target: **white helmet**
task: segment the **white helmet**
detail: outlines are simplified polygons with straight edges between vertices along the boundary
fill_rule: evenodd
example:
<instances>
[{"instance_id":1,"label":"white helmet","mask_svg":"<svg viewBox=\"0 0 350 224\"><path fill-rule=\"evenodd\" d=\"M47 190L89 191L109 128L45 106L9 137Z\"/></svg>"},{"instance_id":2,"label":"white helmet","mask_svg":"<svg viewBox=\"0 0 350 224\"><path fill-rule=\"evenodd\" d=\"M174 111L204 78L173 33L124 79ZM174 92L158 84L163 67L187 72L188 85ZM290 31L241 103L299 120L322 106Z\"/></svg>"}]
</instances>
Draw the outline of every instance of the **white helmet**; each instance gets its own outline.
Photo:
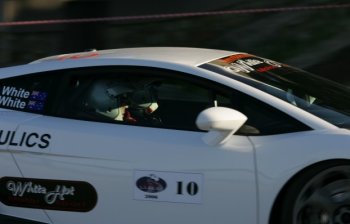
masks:
<instances>
[{"instance_id":1,"label":"white helmet","mask_svg":"<svg viewBox=\"0 0 350 224\"><path fill-rule=\"evenodd\" d=\"M126 97L127 93L132 92L132 89L125 83L119 83L109 80L99 80L94 83L89 92L89 96L87 98L86 102L86 106L90 108L94 108L97 112L103 115L113 119L121 115L120 107L122 107L124 102L123 102Z\"/></svg>"}]
</instances>

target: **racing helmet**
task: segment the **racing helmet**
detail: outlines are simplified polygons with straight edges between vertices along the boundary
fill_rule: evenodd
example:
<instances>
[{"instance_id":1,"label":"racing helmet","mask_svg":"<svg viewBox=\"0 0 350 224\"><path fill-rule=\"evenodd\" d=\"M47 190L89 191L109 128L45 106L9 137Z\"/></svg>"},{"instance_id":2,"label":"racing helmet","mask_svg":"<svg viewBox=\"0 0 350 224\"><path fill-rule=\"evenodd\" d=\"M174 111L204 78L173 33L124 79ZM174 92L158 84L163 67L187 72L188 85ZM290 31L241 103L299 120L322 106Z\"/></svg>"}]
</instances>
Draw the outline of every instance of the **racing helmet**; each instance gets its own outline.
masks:
<instances>
[{"instance_id":1,"label":"racing helmet","mask_svg":"<svg viewBox=\"0 0 350 224\"><path fill-rule=\"evenodd\" d=\"M143 80L142 82L136 83L134 87L135 89L133 92L129 93L129 108L133 110L137 110L142 111L148 114L150 114L157 110L158 106L157 99L157 95L155 87L155 83L159 80Z\"/></svg>"},{"instance_id":2,"label":"racing helmet","mask_svg":"<svg viewBox=\"0 0 350 224\"><path fill-rule=\"evenodd\" d=\"M121 107L124 106L124 102L128 92L130 92L133 90L125 83L119 83L108 80L99 80L93 84L90 90L89 95L86 101L86 105L90 108L94 108L96 112L102 115L106 116L110 118L115 119L119 116L123 116L122 115Z\"/></svg>"}]
</instances>

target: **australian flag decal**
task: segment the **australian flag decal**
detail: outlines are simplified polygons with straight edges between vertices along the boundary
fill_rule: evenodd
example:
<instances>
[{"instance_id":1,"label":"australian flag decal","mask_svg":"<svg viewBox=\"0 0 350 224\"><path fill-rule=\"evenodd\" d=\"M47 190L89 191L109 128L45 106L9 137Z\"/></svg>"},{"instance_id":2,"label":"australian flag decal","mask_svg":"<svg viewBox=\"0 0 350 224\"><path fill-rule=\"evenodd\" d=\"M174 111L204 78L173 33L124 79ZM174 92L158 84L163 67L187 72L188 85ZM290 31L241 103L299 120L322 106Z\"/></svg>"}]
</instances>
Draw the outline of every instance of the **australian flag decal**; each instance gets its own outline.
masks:
<instances>
[{"instance_id":1,"label":"australian flag decal","mask_svg":"<svg viewBox=\"0 0 350 224\"><path fill-rule=\"evenodd\" d=\"M34 111L42 111L44 108L44 102L40 101L38 101L30 100L27 105L27 109Z\"/></svg>"},{"instance_id":2,"label":"australian flag decal","mask_svg":"<svg viewBox=\"0 0 350 224\"><path fill-rule=\"evenodd\" d=\"M47 97L48 93L47 95L47 92L35 91L36 90L32 91L32 92L29 98L32 100L34 100L45 101Z\"/></svg>"}]
</instances>

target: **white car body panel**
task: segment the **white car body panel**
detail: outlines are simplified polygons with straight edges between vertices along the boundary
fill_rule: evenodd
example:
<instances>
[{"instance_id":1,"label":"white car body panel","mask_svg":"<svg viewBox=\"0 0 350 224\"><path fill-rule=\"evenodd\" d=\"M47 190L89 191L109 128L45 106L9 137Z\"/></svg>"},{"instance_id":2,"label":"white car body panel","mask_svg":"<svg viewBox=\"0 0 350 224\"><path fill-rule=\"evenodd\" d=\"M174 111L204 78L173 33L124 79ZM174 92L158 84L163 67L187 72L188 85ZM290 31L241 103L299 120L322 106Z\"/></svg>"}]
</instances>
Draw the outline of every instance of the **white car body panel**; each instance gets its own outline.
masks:
<instances>
[{"instance_id":1,"label":"white car body panel","mask_svg":"<svg viewBox=\"0 0 350 224\"><path fill-rule=\"evenodd\" d=\"M201 139L202 133L183 131L164 130L160 132L153 128L145 128L81 121L72 121L68 119L41 117L21 125L18 131L25 131L30 130L37 133L50 133L52 137L48 150L41 153L35 153L32 148L11 149L24 176L35 178L85 180L96 188L98 195L98 202L95 208L89 213L68 213L60 211L46 211L54 223L69 223L69 220L79 220L84 223L108 223L114 221L107 218L109 214L117 214L118 222L127 223L140 223L153 218L152 214L157 213L157 221L163 223L178 223L179 219L169 219L169 217L180 213L182 222L191 222L212 223L218 216L229 223L233 220L256 223L256 215L255 211L256 203L256 187L254 169L253 149L247 137L233 136L229 143L222 146L209 147ZM198 204L174 203L133 200L133 172L136 170L187 173L198 173L204 176L202 187L202 202ZM213 217L212 211L221 206L220 212ZM232 211L239 211L240 217L236 216ZM228 195L228 191L237 192Z\"/></svg>"},{"instance_id":2,"label":"white car body panel","mask_svg":"<svg viewBox=\"0 0 350 224\"><path fill-rule=\"evenodd\" d=\"M303 169L320 161L349 158L348 156L345 157L349 152L348 146L350 145L350 131L342 129L330 130L319 130L270 136L258 137L249 137L255 148L258 174L259 192L259 207L260 215L259 220L263 223L268 223L272 204L281 190L281 186L283 186L296 174ZM335 144L340 144L341 147L334 148ZM323 138L322 136L328 136Z\"/></svg>"}]
</instances>

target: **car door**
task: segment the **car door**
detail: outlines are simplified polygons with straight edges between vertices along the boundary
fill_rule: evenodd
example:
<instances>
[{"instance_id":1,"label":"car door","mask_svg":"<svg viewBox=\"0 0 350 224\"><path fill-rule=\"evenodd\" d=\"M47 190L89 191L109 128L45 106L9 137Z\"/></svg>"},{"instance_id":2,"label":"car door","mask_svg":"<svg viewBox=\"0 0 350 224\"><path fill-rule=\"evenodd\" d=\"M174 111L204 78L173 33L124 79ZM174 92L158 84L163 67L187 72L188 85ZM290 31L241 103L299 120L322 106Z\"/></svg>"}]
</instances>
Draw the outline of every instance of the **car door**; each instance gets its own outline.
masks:
<instances>
[{"instance_id":1,"label":"car door","mask_svg":"<svg viewBox=\"0 0 350 224\"><path fill-rule=\"evenodd\" d=\"M18 178L22 178L22 175L15 161L8 148L14 145L17 145L21 142L17 142L19 138L22 138L24 133L17 129L18 126L22 121L32 119L39 116L34 114L29 114L8 110L10 111L0 111L0 121L1 125L0 136L0 143L1 147L0 152L1 153L0 160L1 167L0 176L0 187L1 191L0 198L0 223L16 223L15 221L35 220L47 223L51 223L43 210L35 210L13 206L11 205L19 203L18 201L9 201L5 192L12 187L9 185L13 182L10 181ZM14 193L13 191L10 193Z\"/></svg>"},{"instance_id":2,"label":"car door","mask_svg":"<svg viewBox=\"0 0 350 224\"><path fill-rule=\"evenodd\" d=\"M39 209L34 210L21 206L23 199L20 190L14 186L16 181L23 178L23 174L19 169L17 162L15 161L10 148L20 149L24 145L30 146L37 143L37 134L27 129L20 129L19 125L23 122L43 116L35 113L27 113L44 109L40 107L33 107L33 104L39 105L38 94L40 89L41 94L47 94L46 90L42 88L36 77L31 77L30 83L26 77L19 76L12 78L2 79L0 83L0 121L1 125L0 132L0 162L1 166L0 173L0 223L50 223L50 220L43 210ZM50 84L44 78L45 85L48 86ZM23 186L22 190L27 190L28 186ZM16 195L19 197L12 197Z\"/></svg>"},{"instance_id":3,"label":"car door","mask_svg":"<svg viewBox=\"0 0 350 224\"><path fill-rule=\"evenodd\" d=\"M214 101L219 102L227 100L224 96L217 96L211 88L193 81L178 79L182 74L165 75L175 72L138 68L125 68L121 70L113 68L91 68L77 71L61 71L65 74L62 83L65 87L61 98L53 109L58 113L54 116L43 116L28 121L20 125L18 131L30 130L37 135L31 147L24 146L20 147L12 146L10 148L25 178L23 182L32 182L34 186L41 189L31 194L26 194L27 199L41 203L27 203L29 207L45 209L53 223L93 223L212 223L219 219L224 223L256 223L256 187L253 148L246 136L232 136L228 142L222 145L208 146L202 139L204 133L195 128L195 117L201 110L214 105ZM122 99L116 100L116 94L130 97L128 110L131 114L127 120L124 112L124 121L110 119L113 108L102 112L103 105L93 111L89 108L94 101L86 95L102 93L95 88L96 82L101 88L101 79L112 80L114 85L108 84L109 89L104 92L120 103ZM148 113L151 107L155 117L140 118L136 112ZM132 80L126 88L116 84L125 83ZM157 96L153 96L148 91L157 91ZM151 82L156 84L149 88ZM157 97L157 103L152 102ZM104 98L100 94L98 99Z\"/></svg>"}]
</instances>

